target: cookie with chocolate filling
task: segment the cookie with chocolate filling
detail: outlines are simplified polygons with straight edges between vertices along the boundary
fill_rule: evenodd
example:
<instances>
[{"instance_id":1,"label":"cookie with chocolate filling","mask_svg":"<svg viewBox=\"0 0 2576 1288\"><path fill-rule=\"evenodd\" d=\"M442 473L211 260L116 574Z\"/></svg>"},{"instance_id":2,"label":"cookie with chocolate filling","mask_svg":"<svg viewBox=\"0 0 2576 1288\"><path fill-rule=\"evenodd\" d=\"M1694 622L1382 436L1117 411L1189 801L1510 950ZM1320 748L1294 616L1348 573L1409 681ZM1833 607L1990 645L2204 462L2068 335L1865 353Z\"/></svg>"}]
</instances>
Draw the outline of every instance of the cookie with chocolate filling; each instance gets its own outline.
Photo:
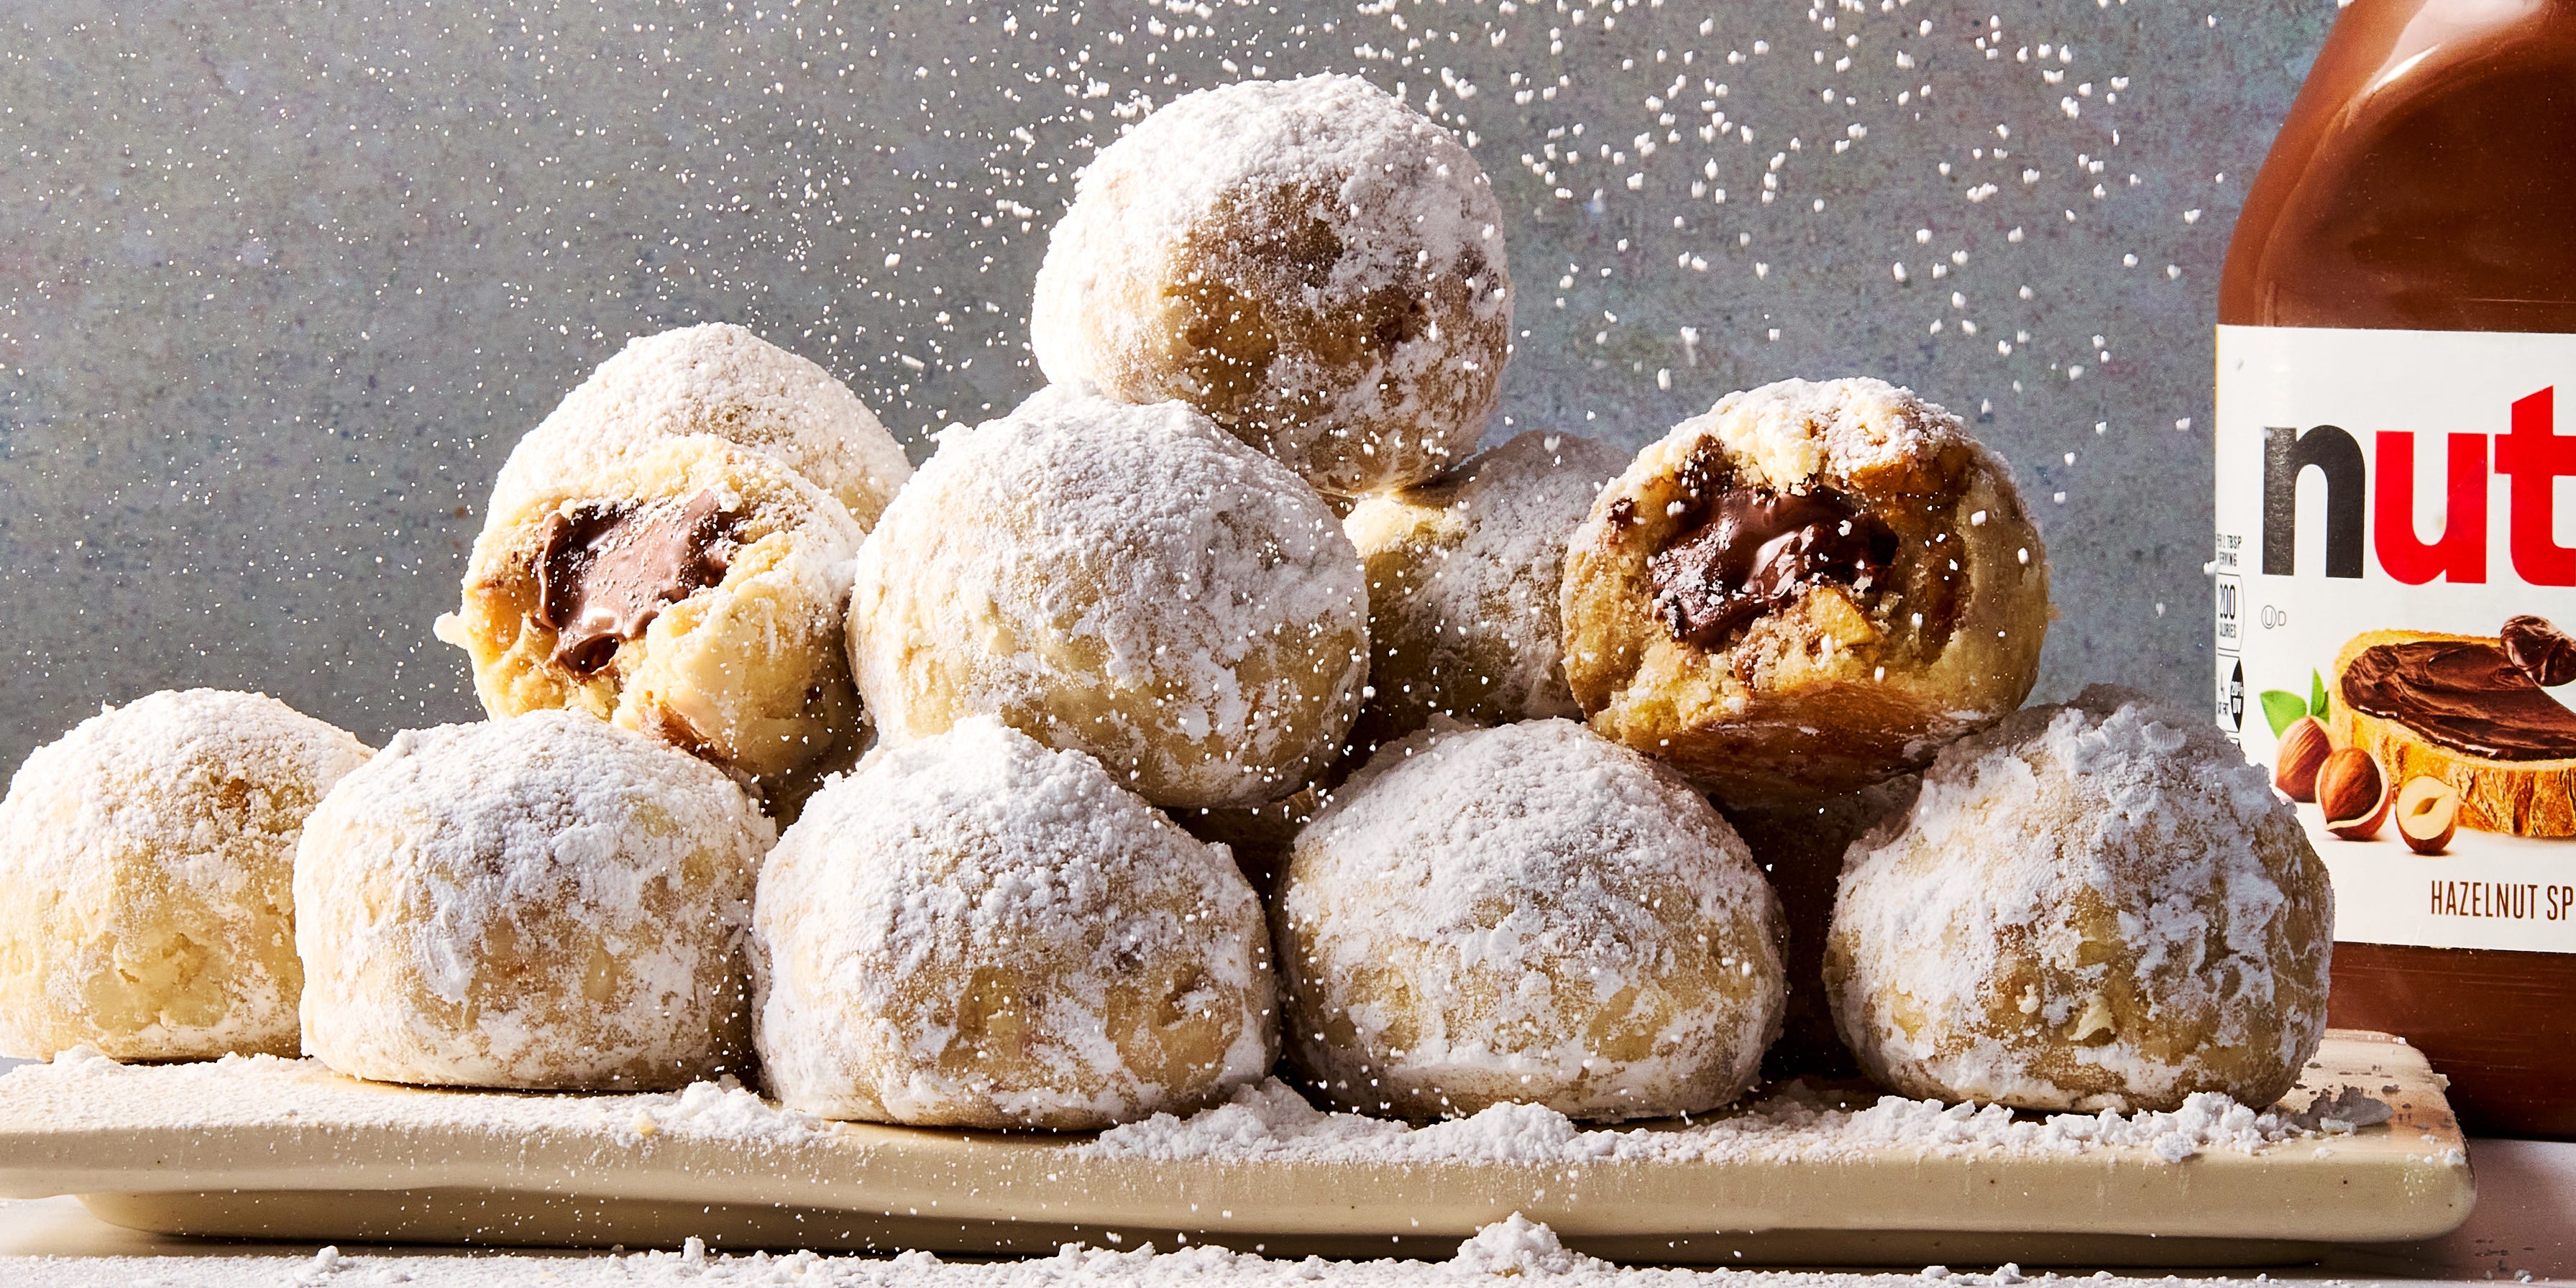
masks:
<instances>
[{"instance_id":1,"label":"cookie with chocolate filling","mask_svg":"<svg viewBox=\"0 0 2576 1288\"><path fill-rule=\"evenodd\" d=\"M773 809L789 811L822 774L849 764L862 735L862 716L841 643L851 560L862 534L844 506L789 469L737 445L708 436L684 436L657 442L589 472L549 472L549 482L490 515L465 574L461 609L438 620L437 634L470 654L479 698L494 718L553 708L576 708L650 734L759 783Z\"/></svg>"},{"instance_id":2,"label":"cookie with chocolate filling","mask_svg":"<svg viewBox=\"0 0 2576 1288\"><path fill-rule=\"evenodd\" d=\"M1570 546L1562 592L1566 678L1595 730L1677 766L1732 806L1807 800L1858 788L1926 763L1941 745L2017 709L2032 685L2049 613L2045 552L2004 464L1941 408L1876 379L1792 380L1729 396L1645 450L1600 496Z\"/></svg>"}]
</instances>

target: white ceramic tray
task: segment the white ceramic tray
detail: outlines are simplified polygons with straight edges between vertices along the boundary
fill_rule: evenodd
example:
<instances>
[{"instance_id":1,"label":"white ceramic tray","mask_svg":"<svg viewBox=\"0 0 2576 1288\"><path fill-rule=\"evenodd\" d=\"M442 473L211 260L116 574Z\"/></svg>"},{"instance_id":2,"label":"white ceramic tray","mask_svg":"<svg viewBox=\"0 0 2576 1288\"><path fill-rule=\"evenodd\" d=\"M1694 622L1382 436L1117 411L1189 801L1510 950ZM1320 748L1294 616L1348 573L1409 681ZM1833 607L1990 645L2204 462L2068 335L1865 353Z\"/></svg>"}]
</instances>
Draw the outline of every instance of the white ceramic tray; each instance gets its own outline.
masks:
<instances>
[{"instance_id":1,"label":"white ceramic tray","mask_svg":"<svg viewBox=\"0 0 2576 1288\"><path fill-rule=\"evenodd\" d=\"M2250 1153L2212 1148L2173 1163L2144 1148L2098 1146L2057 1152L1900 1142L1766 1151L1757 1139L1697 1154L1636 1134L1695 1130L1667 1122L1553 1147L1429 1160L1320 1153L1256 1159L1104 1154L1091 1137L946 1131L814 1122L708 1086L685 1096L585 1096L436 1091L356 1083L308 1063L267 1060L167 1066L33 1065L0 1078L0 1198L75 1194L107 1221L161 1233L346 1242L426 1241L513 1245L673 1247L692 1235L718 1247L921 1248L954 1253L1047 1252L1067 1240L1128 1247L1207 1241L1282 1256L1445 1256L1479 1227L1517 1212L1550 1225L1569 1246L1623 1260L1748 1264L2275 1264L2311 1258L2331 1245L2427 1239L2464 1222L2474 1194L2464 1142L2433 1073L2415 1050L2376 1033L2335 1032L2285 1105L2297 1109L2319 1092L2350 1086L2389 1104L2393 1119L2349 1134L2289 1139Z\"/></svg>"}]
</instances>

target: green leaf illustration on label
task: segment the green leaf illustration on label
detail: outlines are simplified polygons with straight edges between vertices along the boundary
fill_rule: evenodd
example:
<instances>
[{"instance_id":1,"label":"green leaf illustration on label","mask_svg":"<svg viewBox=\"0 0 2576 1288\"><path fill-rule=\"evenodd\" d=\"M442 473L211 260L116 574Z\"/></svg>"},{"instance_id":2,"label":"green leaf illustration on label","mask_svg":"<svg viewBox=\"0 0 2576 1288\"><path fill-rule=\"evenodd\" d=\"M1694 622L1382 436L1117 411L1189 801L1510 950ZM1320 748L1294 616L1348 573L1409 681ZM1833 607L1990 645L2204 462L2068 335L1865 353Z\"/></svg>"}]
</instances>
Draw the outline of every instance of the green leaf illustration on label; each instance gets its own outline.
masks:
<instances>
[{"instance_id":1,"label":"green leaf illustration on label","mask_svg":"<svg viewBox=\"0 0 2576 1288\"><path fill-rule=\"evenodd\" d=\"M2266 690L2259 695L2259 701L2267 721L2276 739L2282 735L2290 725L2308 713L2308 703L2297 694L2280 690Z\"/></svg>"}]
</instances>

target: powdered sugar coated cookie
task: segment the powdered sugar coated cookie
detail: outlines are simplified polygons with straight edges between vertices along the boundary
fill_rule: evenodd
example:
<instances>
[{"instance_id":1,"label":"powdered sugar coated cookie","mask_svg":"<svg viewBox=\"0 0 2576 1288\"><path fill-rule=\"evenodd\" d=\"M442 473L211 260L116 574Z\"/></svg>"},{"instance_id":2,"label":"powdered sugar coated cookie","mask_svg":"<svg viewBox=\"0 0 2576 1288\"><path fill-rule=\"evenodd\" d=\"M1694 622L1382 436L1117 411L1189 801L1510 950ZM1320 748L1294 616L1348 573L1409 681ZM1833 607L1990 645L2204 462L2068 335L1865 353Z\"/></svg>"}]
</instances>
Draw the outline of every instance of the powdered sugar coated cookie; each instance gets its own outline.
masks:
<instances>
[{"instance_id":1,"label":"powdered sugar coated cookie","mask_svg":"<svg viewBox=\"0 0 2576 1288\"><path fill-rule=\"evenodd\" d=\"M1497 204L1474 158L1449 131L1358 77L1326 75L1281 82L1249 81L1185 95L1151 114L1080 173L1074 205L1055 228L1037 282L1031 325L1034 356L1052 381L1090 380L1112 395L1141 404L1179 398L1273 454L1321 490L1349 495L1421 481L1467 455L1483 432L1509 350L1511 290Z\"/></svg>"},{"instance_id":2,"label":"powdered sugar coated cookie","mask_svg":"<svg viewBox=\"0 0 2576 1288\"><path fill-rule=\"evenodd\" d=\"M2333 924L2333 889L2291 808L2213 725L2132 691L2094 685L2067 705L2029 708L1940 752L1911 808L1856 841L1849 852L1827 947L1826 980L1840 1033L1872 1078L1907 1095L1992 1101L2026 1109L2172 1109L2195 1092L2218 1091L2259 1108L2287 1091L2323 1036Z\"/></svg>"},{"instance_id":3,"label":"powdered sugar coated cookie","mask_svg":"<svg viewBox=\"0 0 2576 1288\"><path fill-rule=\"evenodd\" d=\"M1223 847L1201 844L1118 784L1088 755L1052 750L988 717L974 717L935 737L881 749L820 792L763 867L755 925L762 966L758 1040L770 1088L788 1107L836 1118L987 1127L1094 1128L1203 1104L1265 1075L1277 1052L1268 943L1257 899Z\"/></svg>"},{"instance_id":4,"label":"powdered sugar coated cookie","mask_svg":"<svg viewBox=\"0 0 2576 1288\"><path fill-rule=\"evenodd\" d=\"M729 777L694 757L579 712L552 710L496 721L405 732L330 792L305 826L294 873L298 948L308 972L301 1013L305 1051L347 1075L404 1083L552 1089L665 1089L725 1071L748 1072L749 992L744 941L757 864L776 836L772 825Z\"/></svg>"},{"instance_id":5,"label":"powdered sugar coated cookie","mask_svg":"<svg viewBox=\"0 0 2576 1288\"><path fill-rule=\"evenodd\" d=\"M1778 905L1730 825L1675 775L1567 720L1546 720L1480 730L1442 723L1382 749L1296 838L1274 911L1294 1063L1337 1106L1414 1118L1458 1117L1507 1100L1533 1102L1576 1117L1619 1119L1702 1111L1734 1100L1750 1083L1780 1021L1783 991Z\"/></svg>"},{"instance_id":6,"label":"powdered sugar coated cookie","mask_svg":"<svg viewBox=\"0 0 2576 1288\"><path fill-rule=\"evenodd\" d=\"M206 1059L233 1052L294 1054L303 972L295 952L291 886L294 851L308 814L333 784L365 762L369 752L355 737L265 695L197 689L159 692L95 716L28 756L0 807L0 1054L42 1059L82 1044L119 1059Z\"/></svg>"},{"instance_id":7,"label":"powdered sugar coated cookie","mask_svg":"<svg viewBox=\"0 0 2576 1288\"><path fill-rule=\"evenodd\" d=\"M975 429L954 428L858 553L848 623L853 674L883 738L896 743L932 736L971 714L992 714L1049 746L1092 753L1124 784L1157 805L1197 807L1261 803L1295 791L1338 750L1352 719L1367 661L1366 598L1358 556L1322 498L1281 466L1178 402L1139 407L1059 388Z\"/></svg>"},{"instance_id":8,"label":"powdered sugar coated cookie","mask_svg":"<svg viewBox=\"0 0 2576 1288\"><path fill-rule=\"evenodd\" d=\"M633 338L571 393L517 445L499 473L491 508L494 514L511 508L561 479L593 474L664 438L710 434L749 449L800 474L843 504L862 528L869 527L912 472L902 448L853 392L823 368L734 324L703 324Z\"/></svg>"}]
</instances>

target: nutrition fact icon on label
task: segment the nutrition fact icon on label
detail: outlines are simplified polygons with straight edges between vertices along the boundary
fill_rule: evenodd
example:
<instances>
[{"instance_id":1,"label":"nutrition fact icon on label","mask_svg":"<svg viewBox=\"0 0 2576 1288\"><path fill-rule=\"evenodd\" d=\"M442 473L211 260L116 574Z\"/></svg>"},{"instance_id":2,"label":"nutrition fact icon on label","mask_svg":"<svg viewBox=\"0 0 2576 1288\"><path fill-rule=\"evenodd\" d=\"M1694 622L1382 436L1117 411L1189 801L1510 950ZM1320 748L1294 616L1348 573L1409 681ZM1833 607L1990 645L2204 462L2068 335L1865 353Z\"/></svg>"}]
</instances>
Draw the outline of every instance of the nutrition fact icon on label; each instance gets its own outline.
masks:
<instances>
[{"instance_id":1,"label":"nutrition fact icon on label","mask_svg":"<svg viewBox=\"0 0 2576 1288\"><path fill-rule=\"evenodd\" d=\"M2236 572L2239 535L2219 533L2216 552L2215 635L2216 672L2215 707L2216 720L2231 739L2241 740L2245 701L2244 672L2241 657L2241 622L2242 582Z\"/></svg>"}]
</instances>

